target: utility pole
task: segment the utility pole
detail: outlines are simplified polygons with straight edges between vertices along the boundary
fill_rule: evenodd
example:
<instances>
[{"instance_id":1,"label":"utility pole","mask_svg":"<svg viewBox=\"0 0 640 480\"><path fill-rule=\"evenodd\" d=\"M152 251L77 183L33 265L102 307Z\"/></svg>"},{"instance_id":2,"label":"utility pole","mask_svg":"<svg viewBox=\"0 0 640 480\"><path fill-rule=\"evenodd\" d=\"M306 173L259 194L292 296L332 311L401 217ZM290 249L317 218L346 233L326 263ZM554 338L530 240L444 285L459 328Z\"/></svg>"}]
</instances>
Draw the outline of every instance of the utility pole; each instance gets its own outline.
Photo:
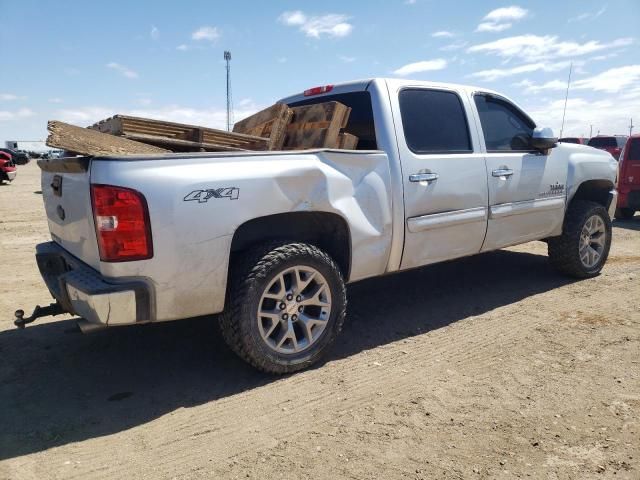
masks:
<instances>
[{"instance_id":1,"label":"utility pole","mask_svg":"<svg viewBox=\"0 0 640 480\"><path fill-rule=\"evenodd\" d=\"M632 135L633 127L634 129L633 120L631 117L630 121L629 130L629 135L630 137Z\"/></svg>"},{"instance_id":2,"label":"utility pole","mask_svg":"<svg viewBox=\"0 0 640 480\"><path fill-rule=\"evenodd\" d=\"M590 131L589 138L593 137L592 136L593 126L591 123L590 127Z\"/></svg>"},{"instance_id":3,"label":"utility pole","mask_svg":"<svg viewBox=\"0 0 640 480\"><path fill-rule=\"evenodd\" d=\"M232 99L231 95L230 74L230 67L231 55L230 51L224 51L224 59L226 62L226 96L227 118L227 131L231 131L232 117Z\"/></svg>"}]
</instances>

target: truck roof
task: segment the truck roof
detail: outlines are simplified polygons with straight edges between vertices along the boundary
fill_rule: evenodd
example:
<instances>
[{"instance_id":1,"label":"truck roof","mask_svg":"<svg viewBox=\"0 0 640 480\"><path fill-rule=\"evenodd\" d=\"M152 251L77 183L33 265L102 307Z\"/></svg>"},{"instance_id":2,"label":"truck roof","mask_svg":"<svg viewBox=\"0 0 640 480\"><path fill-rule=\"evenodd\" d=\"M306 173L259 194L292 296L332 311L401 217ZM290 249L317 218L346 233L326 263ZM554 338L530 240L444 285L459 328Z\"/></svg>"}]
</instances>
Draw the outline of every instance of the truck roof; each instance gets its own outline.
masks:
<instances>
[{"instance_id":1,"label":"truck roof","mask_svg":"<svg viewBox=\"0 0 640 480\"><path fill-rule=\"evenodd\" d=\"M426 80L415 80L400 78L378 77L363 79L334 84L331 84L332 88L330 92L317 94L318 97L335 94L366 90L372 82L385 82L389 85L399 88L403 87L416 86L432 88L439 88L461 90L474 92L479 91L504 96L503 94L487 88L467 85L443 82L437 82ZM304 91L284 98L278 101L285 103L291 103L310 98L304 96Z\"/></svg>"}]
</instances>

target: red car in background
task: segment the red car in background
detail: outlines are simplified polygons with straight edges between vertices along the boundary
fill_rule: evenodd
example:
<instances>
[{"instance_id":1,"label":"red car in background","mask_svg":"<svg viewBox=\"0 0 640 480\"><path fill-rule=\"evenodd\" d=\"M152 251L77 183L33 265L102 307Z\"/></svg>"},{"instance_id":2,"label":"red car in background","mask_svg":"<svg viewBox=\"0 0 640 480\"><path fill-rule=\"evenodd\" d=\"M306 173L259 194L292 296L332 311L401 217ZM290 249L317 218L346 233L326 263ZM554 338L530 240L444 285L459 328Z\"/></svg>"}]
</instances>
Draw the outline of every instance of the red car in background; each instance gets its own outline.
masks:
<instances>
[{"instance_id":1,"label":"red car in background","mask_svg":"<svg viewBox=\"0 0 640 480\"><path fill-rule=\"evenodd\" d=\"M10 182L14 180L17 174L17 168L14 163L11 155L4 152L0 152L0 184L4 181Z\"/></svg>"},{"instance_id":2,"label":"red car in background","mask_svg":"<svg viewBox=\"0 0 640 480\"><path fill-rule=\"evenodd\" d=\"M634 216L635 212L640 210L640 135L634 135L629 138L622 153L619 165L618 188L619 194L616 212L615 214L616 218L628 219Z\"/></svg>"},{"instance_id":3,"label":"red car in background","mask_svg":"<svg viewBox=\"0 0 640 480\"><path fill-rule=\"evenodd\" d=\"M587 142L586 138L579 137L564 137L557 140L561 143L586 144Z\"/></svg>"},{"instance_id":4,"label":"red car in background","mask_svg":"<svg viewBox=\"0 0 640 480\"><path fill-rule=\"evenodd\" d=\"M619 158L622 150L627 140L628 136L618 135L597 135L599 136L593 137L589 140L588 145L609 152L617 161Z\"/></svg>"}]
</instances>

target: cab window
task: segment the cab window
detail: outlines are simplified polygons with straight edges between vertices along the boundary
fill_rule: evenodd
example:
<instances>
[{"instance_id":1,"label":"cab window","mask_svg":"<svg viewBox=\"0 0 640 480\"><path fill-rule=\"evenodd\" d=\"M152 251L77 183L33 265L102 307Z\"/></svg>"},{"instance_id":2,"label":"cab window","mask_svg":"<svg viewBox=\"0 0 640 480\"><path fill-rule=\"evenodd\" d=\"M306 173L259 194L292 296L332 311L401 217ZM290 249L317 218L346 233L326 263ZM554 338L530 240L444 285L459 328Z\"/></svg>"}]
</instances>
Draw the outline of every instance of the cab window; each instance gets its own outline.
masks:
<instances>
[{"instance_id":1,"label":"cab window","mask_svg":"<svg viewBox=\"0 0 640 480\"><path fill-rule=\"evenodd\" d=\"M423 154L446 153L444 154L472 152L472 148L466 115L461 100L456 93L445 91L421 89L405 89L399 92L399 101L404 133L407 145L413 153Z\"/></svg>"},{"instance_id":2,"label":"cab window","mask_svg":"<svg viewBox=\"0 0 640 480\"><path fill-rule=\"evenodd\" d=\"M487 152L531 151L530 143L535 125L533 121L515 106L506 100L487 94L475 94L474 99L479 115Z\"/></svg>"}]
</instances>

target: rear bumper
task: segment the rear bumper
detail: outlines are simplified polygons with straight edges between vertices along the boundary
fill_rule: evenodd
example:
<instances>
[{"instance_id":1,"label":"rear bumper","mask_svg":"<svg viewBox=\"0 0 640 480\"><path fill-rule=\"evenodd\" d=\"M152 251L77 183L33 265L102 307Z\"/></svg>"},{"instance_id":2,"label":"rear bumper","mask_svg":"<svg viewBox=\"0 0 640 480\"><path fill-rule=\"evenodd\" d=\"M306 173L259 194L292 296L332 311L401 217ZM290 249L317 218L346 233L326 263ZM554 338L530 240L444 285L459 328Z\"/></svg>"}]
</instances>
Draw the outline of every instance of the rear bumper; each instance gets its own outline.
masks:
<instances>
[{"instance_id":1,"label":"rear bumper","mask_svg":"<svg viewBox=\"0 0 640 480\"><path fill-rule=\"evenodd\" d=\"M68 312L81 317L94 326L107 326L126 325L151 321L151 289L146 282L136 279L115 282L105 278L99 273L70 254L54 242L47 242L36 246L36 259L41 274L51 294L62 306Z\"/></svg>"}]
</instances>

